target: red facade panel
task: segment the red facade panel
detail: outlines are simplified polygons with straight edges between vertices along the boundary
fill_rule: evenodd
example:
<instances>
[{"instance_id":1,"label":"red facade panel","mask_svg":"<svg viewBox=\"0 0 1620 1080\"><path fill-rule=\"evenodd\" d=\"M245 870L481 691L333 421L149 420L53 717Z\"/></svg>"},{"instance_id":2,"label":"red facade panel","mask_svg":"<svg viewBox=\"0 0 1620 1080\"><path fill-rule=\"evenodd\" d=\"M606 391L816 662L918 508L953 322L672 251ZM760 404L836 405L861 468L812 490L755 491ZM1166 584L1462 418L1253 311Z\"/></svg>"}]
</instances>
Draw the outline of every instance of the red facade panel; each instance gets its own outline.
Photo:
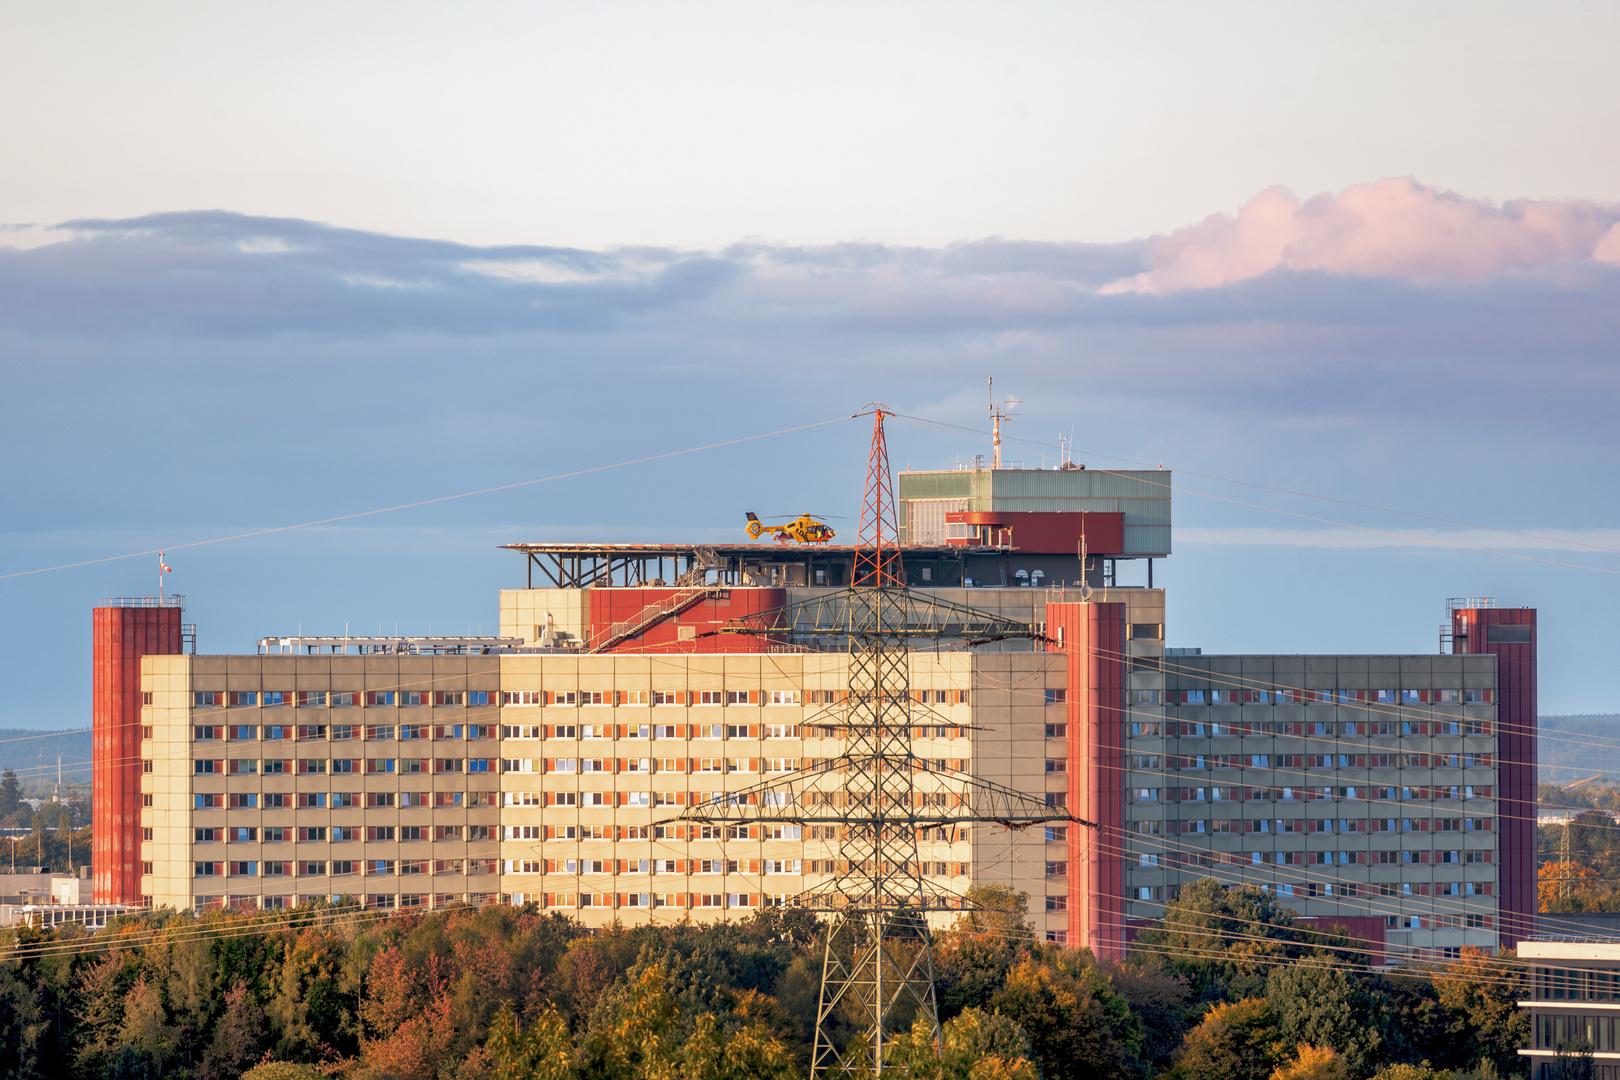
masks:
<instances>
[{"instance_id":1,"label":"red facade panel","mask_svg":"<svg viewBox=\"0 0 1620 1080\"><path fill-rule=\"evenodd\" d=\"M1088 555L1116 555L1124 552L1124 514L1120 512L1058 512L963 511L946 513L946 522L986 526L991 530L990 543L1009 544L1016 550L1032 554L1078 555L1080 541L1084 535Z\"/></svg>"},{"instance_id":2,"label":"red facade panel","mask_svg":"<svg viewBox=\"0 0 1620 1080\"><path fill-rule=\"evenodd\" d=\"M140 662L143 655L172 655L181 653L181 610L177 607L101 607L93 609L93 686L92 709L93 802L92 881L94 903L140 904L142 775Z\"/></svg>"},{"instance_id":3,"label":"red facade panel","mask_svg":"<svg viewBox=\"0 0 1620 1080\"><path fill-rule=\"evenodd\" d=\"M1124 836L1125 800L1125 605L1120 603L1062 603L1046 605L1048 647L1065 652L1067 668L1068 803L1072 813L1098 825L1095 829L1071 824L1069 831L1069 944L1091 948L1096 955L1122 961L1125 953Z\"/></svg>"},{"instance_id":4,"label":"red facade panel","mask_svg":"<svg viewBox=\"0 0 1620 1080\"><path fill-rule=\"evenodd\" d=\"M591 625L587 639L593 647L614 637L616 628L630 631L645 622L644 628L605 650L610 652L711 654L764 652L779 641L774 638L745 634L719 634L714 632L734 620L782 607L788 599L785 588L734 588L721 591L685 607L681 602L691 596L691 590L674 587L634 588L598 588L589 591ZM672 613L658 617L666 609Z\"/></svg>"},{"instance_id":5,"label":"red facade panel","mask_svg":"<svg viewBox=\"0 0 1620 1080\"><path fill-rule=\"evenodd\" d=\"M1506 948L1535 932L1537 906L1537 743L1538 721L1537 658L1537 611L1529 608L1461 608L1451 613L1455 652L1497 656L1497 742L1500 941Z\"/></svg>"}]
</instances>

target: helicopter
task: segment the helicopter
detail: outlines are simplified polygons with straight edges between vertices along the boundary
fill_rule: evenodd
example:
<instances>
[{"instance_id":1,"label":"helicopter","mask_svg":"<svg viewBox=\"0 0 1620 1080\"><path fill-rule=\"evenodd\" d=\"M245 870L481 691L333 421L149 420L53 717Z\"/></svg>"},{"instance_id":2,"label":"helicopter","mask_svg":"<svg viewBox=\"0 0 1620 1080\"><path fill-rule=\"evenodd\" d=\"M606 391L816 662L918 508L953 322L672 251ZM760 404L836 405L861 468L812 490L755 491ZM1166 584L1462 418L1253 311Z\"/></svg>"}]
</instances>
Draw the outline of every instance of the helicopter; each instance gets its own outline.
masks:
<instances>
[{"instance_id":1,"label":"helicopter","mask_svg":"<svg viewBox=\"0 0 1620 1080\"><path fill-rule=\"evenodd\" d=\"M751 511L745 513L748 521L746 530L749 537L757 540L767 531L773 532L773 539L780 544L795 542L803 544L825 544L832 540L836 534L831 527L806 513L786 522L771 524L763 522Z\"/></svg>"}]
</instances>

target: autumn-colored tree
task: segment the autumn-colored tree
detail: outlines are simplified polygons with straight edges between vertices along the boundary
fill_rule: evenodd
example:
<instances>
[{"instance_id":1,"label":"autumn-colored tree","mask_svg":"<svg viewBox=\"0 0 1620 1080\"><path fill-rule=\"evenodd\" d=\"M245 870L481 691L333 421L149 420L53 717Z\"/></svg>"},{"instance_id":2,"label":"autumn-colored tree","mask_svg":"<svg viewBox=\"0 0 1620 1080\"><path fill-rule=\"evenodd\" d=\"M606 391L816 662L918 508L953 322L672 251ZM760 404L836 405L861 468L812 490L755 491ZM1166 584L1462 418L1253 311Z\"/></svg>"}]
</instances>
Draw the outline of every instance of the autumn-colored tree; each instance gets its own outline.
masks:
<instances>
[{"instance_id":1,"label":"autumn-colored tree","mask_svg":"<svg viewBox=\"0 0 1620 1080\"><path fill-rule=\"evenodd\" d=\"M1281 1042L1277 1017L1266 1000L1258 998L1249 998L1212 1006L1201 1022L1186 1035L1182 1052L1170 1074L1173 1080L1267 1080L1286 1054L1286 1046Z\"/></svg>"},{"instance_id":2,"label":"autumn-colored tree","mask_svg":"<svg viewBox=\"0 0 1620 1080\"><path fill-rule=\"evenodd\" d=\"M1348 1080L1351 1071L1344 1058L1331 1048L1314 1046L1301 1042L1297 1047L1295 1057L1280 1065L1272 1072L1270 1080Z\"/></svg>"},{"instance_id":3,"label":"autumn-colored tree","mask_svg":"<svg viewBox=\"0 0 1620 1080\"><path fill-rule=\"evenodd\" d=\"M1123 998L1111 990L1106 977L1085 950L1056 951L1047 959L1028 958L1010 969L1004 986L990 998L990 1008L1016 1022L1033 1039L1045 1080L1120 1077L1132 1076L1140 1033Z\"/></svg>"},{"instance_id":4,"label":"autumn-colored tree","mask_svg":"<svg viewBox=\"0 0 1620 1080\"><path fill-rule=\"evenodd\" d=\"M884 1066L900 1071L911 1080L1039 1080L1028 1038L1017 1026L998 1014L987 1015L978 1009L968 1009L942 1026L937 1044L931 1026L925 1021L918 1021L909 1032L900 1033L889 1043Z\"/></svg>"},{"instance_id":5,"label":"autumn-colored tree","mask_svg":"<svg viewBox=\"0 0 1620 1080\"><path fill-rule=\"evenodd\" d=\"M1472 1065L1482 1060L1491 1062L1501 1073L1518 1073L1523 1060L1516 1051L1531 1040L1531 1016L1516 1005L1529 996L1529 972L1514 950L1504 950L1494 955L1466 946L1459 960L1433 969L1432 981L1440 1003L1447 1013L1446 1023L1455 1045L1464 1050L1457 1065Z\"/></svg>"}]
</instances>

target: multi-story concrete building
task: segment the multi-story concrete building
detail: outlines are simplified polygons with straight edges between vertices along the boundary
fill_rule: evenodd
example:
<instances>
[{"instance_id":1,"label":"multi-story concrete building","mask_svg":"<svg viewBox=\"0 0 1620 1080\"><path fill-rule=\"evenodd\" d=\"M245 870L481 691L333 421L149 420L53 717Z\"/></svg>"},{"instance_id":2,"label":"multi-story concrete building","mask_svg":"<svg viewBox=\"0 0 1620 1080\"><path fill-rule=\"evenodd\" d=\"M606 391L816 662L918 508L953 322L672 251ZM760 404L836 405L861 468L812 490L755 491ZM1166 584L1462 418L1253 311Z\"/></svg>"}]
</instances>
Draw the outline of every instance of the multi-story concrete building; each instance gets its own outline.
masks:
<instances>
[{"instance_id":1,"label":"multi-story concrete building","mask_svg":"<svg viewBox=\"0 0 1620 1080\"><path fill-rule=\"evenodd\" d=\"M376 907L436 906L453 901L535 901L594 921L722 917L782 902L830 875L841 854L833 825L716 826L675 820L686 807L841 754L836 728L848 661L837 636L734 634L753 617L848 586L853 548L760 545L513 545L529 562L528 588L502 591L497 639L268 638L254 656L201 656L160 648L140 656L140 885L127 901L190 907L244 903L273 906L348 894ZM994 881L1028 892L1035 921L1048 937L1118 954L1134 924L1155 917L1184 881L1209 876L1271 888L1304 916L1344 923L1400 953L1515 941L1534 916L1534 611L1469 604L1454 612L1450 654L1427 656L1208 656L1164 648L1164 590L1113 585L1116 562L1169 554L1168 475L1064 469L900 474L899 499L916 540L903 550L915 596L991 612L1024 628L998 641L965 643L948 626L910 657L916 755L1028 792L1095 824L1012 831L985 822L929 831L919 852L923 872L958 890Z\"/></svg>"}]
</instances>

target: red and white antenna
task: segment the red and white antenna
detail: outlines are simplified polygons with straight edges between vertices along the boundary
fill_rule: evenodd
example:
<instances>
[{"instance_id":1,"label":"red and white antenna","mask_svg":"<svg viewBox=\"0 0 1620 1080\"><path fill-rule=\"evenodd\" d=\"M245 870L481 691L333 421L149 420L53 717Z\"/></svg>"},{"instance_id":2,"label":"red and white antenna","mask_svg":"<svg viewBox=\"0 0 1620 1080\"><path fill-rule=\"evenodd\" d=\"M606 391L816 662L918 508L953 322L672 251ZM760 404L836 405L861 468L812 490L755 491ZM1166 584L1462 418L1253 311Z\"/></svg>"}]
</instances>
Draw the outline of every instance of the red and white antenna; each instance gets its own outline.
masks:
<instances>
[{"instance_id":1,"label":"red and white antenna","mask_svg":"<svg viewBox=\"0 0 1620 1080\"><path fill-rule=\"evenodd\" d=\"M894 487L886 445L884 421L889 412L883 405L874 403L871 407L875 419L851 585L863 587L905 586L905 579L899 547Z\"/></svg>"},{"instance_id":2,"label":"red and white antenna","mask_svg":"<svg viewBox=\"0 0 1620 1080\"><path fill-rule=\"evenodd\" d=\"M164 592L164 575L168 573L172 573L172 568L168 566L164 560L164 552L159 551L159 565L160 605L162 604Z\"/></svg>"}]
</instances>

